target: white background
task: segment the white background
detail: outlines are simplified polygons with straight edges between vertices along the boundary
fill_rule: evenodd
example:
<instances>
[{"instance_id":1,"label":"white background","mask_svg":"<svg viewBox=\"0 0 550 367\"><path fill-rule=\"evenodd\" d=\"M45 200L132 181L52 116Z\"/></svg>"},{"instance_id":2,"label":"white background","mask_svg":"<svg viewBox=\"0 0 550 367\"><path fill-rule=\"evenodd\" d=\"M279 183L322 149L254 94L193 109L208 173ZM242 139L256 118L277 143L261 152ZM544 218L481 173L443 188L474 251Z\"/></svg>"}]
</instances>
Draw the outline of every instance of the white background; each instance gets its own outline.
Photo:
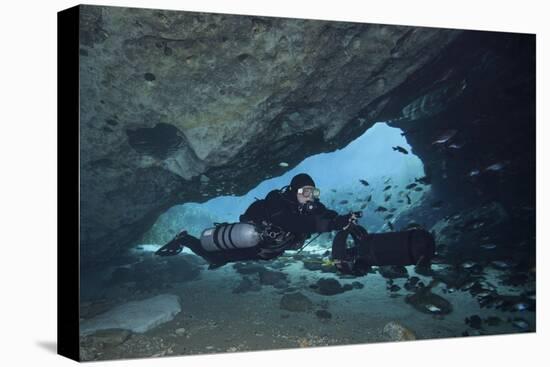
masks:
<instances>
[{"instance_id":1,"label":"white background","mask_svg":"<svg viewBox=\"0 0 550 367\"><path fill-rule=\"evenodd\" d=\"M57 188L56 79L56 11L78 4L72 1L26 2L13 0L2 3L0 74L1 97L0 134L0 235L2 252L0 256L0 366L23 365L68 365L76 363L55 354L56 332L56 215ZM211 1L207 0L179 1L106 1L86 3L95 4L294 17L301 18L358 21L365 22L537 33L537 203L537 287L537 333L526 335L466 338L400 343L375 344L346 347L332 347L276 352L255 352L194 357L179 357L94 363L94 365L139 366L213 365L244 366L299 364L322 366L347 364L360 365L428 365L455 366L474 365L503 366L544 365L549 336L548 329L548 271L544 266L548 261L548 215L544 212L548 207L547 143L548 129L543 114L548 78L548 27L545 22L543 1L406 1L370 2L332 1L325 5L318 1Z\"/></svg>"}]
</instances>

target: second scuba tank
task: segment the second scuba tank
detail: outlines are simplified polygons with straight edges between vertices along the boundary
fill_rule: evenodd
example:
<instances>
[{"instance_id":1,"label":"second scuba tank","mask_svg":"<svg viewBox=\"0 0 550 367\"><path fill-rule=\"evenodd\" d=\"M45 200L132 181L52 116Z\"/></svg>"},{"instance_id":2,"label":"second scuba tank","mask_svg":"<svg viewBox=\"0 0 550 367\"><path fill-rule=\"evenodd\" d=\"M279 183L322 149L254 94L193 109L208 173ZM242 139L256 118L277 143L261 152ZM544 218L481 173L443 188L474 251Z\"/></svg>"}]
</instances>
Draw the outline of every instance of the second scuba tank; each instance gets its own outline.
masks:
<instances>
[{"instance_id":1,"label":"second scuba tank","mask_svg":"<svg viewBox=\"0 0 550 367\"><path fill-rule=\"evenodd\" d=\"M201 244L204 250L211 252L250 248L258 245L261 240L261 234L253 224L245 223L224 223L212 228L205 229L202 233L200 239Z\"/></svg>"}]
</instances>

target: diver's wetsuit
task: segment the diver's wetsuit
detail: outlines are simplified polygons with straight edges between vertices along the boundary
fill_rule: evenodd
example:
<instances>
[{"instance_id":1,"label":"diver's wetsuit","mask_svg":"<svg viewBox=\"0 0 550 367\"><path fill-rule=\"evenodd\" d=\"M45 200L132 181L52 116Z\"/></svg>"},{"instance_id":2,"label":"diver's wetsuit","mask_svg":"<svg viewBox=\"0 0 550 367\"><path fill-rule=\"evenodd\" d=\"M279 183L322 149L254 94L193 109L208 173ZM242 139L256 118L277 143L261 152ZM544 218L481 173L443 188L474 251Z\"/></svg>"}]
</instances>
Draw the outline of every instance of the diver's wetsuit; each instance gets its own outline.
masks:
<instances>
[{"instance_id":1,"label":"diver's wetsuit","mask_svg":"<svg viewBox=\"0 0 550 367\"><path fill-rule=\"evenodd\" d=\"M240 222L252 223L259 226L272 225L287 233L284 249L270 250L269 244L263 241L258 245L253 247L214 252L207 251L203 248L199 239L188 234L182 237L181 242L184 246L188 247L196 254L202 257L211 263L213 268L223 265L228 262L251 260L265 260L272 259L281 255L288 249L298 249L303 245L305 240L313 233L326 232L336 229L334 219L340 217L335 211L327 209L319 200L314 202L313 209L307 210L298 202L295 192L290 191L272 190L264 200L259 200L251 204L244 214L239 217Z\"/></svg>"}]
</instances>

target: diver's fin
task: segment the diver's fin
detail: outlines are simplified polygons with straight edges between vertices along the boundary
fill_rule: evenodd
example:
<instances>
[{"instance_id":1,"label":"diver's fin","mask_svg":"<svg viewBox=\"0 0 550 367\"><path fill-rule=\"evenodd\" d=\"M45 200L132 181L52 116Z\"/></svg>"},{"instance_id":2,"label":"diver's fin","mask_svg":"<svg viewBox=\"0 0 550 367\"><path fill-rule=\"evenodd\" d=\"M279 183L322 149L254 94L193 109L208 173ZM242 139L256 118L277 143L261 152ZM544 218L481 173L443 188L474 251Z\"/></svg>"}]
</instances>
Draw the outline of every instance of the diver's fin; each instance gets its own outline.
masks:
<instances>
[{"instance_id":1,"label":"diver's fin","mask_svg":"<svg viewBox=\"0 0 550 367\"><path fill-rule=\"evenodd\" d=\"M184 238L189 234L184 230L177 235L169 242L156 251L154 255L163 256L173 256L177 255L183 251L184 245Z\"/></svg>"}]
</instances>

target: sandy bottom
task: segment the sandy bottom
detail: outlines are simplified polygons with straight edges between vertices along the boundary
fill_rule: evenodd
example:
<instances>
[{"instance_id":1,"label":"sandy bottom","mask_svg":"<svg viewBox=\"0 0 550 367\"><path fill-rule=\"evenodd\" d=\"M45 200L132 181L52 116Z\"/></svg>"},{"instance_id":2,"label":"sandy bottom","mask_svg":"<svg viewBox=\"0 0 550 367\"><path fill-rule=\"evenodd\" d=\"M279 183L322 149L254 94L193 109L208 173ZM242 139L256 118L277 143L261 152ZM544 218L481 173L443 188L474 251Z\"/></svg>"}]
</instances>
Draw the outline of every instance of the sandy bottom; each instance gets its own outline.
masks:
<instances>
[{"instance_id":1,"label":"sandy bottom","mask_svg":"<svg viewBox=\"0 0 550 367\"><path fill-rule=\"evenodd\" d=\"M387 280L378 274L370 274L366 277L343 279L334 274L304 269L301 262L296 262L277 270L287 273L291 289L280 289L264 284L259 291L250 291L243 293L234 293L243 276L235 271L231 264L215 270L203 270L198 279L182 283L175 283L157 293L169 293L178 295L181 300L182 311L173 320L143 334L132 334L123 343L113 346L106 346L96 343L91 347L81 340L83 360L96 360L151 357L279 349L381 342L389 340L383 329L388 322L395 321L409 329L420 339L460 337L467 331L469 335L488 335L535 331L535 312L526 311L504 312L491 308L480 308L478 302L470 293L461 291L446 293L444 284L438 285L431 290L452 303L453 311L446 316L421 313L405 302L405 296L410 293L403 288L406 279L395 279L394 283L402 288L396 292L387 291ZM330 296L317 294L310 286L322 278L336 278L342 285L360 282L365 287ZM310 310L302 312L286 311L279 306L284 293L293 293L298 291L311 300L315 306ZM485 279L499 287L499 294L515 295L524 292L525 288L505 287L498 283L499 270L487 270ZM503 321L497 326L490 326L483 322L482 329L473 329L465 323L465 318L477 314L482 320L494 315ZM510 321L515 318L523 318L529 325L528 329L521 329ZM415 274L413 267L407 267L410 276L416 275L427 285L431 278ZM120 297L120 301L155 296L151 292L145 295ZM326 310L332 315L330 319L320 318L315 313L319 310ZM113 294L123 295L125 290L120 286L107 290Z\"/></svg>"}]
</instances>

